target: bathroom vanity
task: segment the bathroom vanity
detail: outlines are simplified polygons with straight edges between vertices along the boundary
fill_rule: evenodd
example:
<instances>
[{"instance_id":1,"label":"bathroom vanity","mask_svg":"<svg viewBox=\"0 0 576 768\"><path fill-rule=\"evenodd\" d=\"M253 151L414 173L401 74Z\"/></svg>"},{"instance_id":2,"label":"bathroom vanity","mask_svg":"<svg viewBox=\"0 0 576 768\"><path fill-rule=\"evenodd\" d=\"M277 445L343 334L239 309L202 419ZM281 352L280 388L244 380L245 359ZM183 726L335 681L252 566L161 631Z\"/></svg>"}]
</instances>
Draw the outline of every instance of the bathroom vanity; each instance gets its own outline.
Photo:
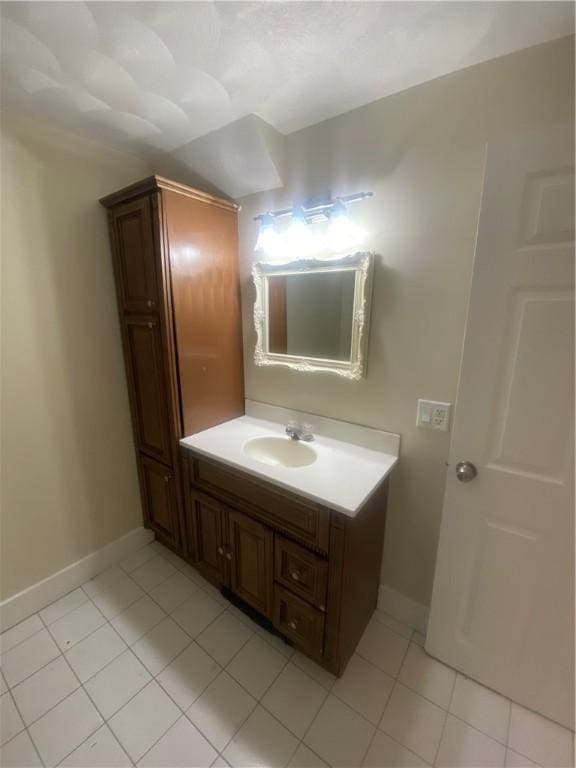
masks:
<instances>
[{"instance_id":1,"label":"bathroom vanity","mask_svg":"<svg viewBox=\"0 0 576 768\"><path fill-rule=\"evenodd\" d=\"M388 450L374 450L318 435L312 443L304 445L285 437L283 425L245 416L181 440L183 461L186 468L187 523L196 567L218 587L224 587L271 622L275 629L302 651L335 674L342 674L377 603L384 535L389 474L397 460L398 436L387 434Z\"/></svg>"}]
</instances>

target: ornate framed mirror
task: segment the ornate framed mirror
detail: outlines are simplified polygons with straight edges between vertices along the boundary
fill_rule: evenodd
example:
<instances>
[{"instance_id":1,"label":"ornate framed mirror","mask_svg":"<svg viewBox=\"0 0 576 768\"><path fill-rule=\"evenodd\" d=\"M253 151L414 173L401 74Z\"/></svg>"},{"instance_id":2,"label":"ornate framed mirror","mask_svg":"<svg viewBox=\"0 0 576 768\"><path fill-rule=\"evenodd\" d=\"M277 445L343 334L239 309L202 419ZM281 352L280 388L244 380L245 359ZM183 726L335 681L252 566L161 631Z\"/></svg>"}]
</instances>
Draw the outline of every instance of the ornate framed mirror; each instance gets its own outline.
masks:
<instances>
[{"instance_id":1,"label":"ornate framed mirror","mask_svg":"<svg viewBox=\"0 0 576 768\"><path fill-rule=\"evenodd\" d=\"M312 258L287 261L255 262L252 273L256 290L254 317L257 339L254 358L257 366L281 365L300 371L324 371L357 380L365 375L372 278L373 258L371 253L360 252L355 254L330 258Z\"/></svg>"}]
</instances>

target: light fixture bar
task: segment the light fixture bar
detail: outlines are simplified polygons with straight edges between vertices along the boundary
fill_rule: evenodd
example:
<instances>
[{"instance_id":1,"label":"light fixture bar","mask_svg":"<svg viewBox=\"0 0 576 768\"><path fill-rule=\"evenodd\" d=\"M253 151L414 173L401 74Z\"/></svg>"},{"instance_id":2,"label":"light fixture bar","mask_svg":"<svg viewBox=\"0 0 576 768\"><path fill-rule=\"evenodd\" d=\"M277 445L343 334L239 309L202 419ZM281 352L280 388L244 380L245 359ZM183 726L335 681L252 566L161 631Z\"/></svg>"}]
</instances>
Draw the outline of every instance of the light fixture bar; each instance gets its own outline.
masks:
<instances>
[{"instance_id":1,"label":"light fixture bar","mask_svg":"<svg viewBox=\"0 0 576 768\"><path fill-rule=\"evenodd\" d=\"M301 206L305 217L310 217L325 214L329 211L339 202L346 204L357 202L373 196L373 192L362 192L338 197L316 205L306 206L305 204ZM272 216L274 219L292 215L295 208L291 207L274 211L269 211L254 217L254 221L261 221L267 216Z\"/></svg>"}]
</instances>

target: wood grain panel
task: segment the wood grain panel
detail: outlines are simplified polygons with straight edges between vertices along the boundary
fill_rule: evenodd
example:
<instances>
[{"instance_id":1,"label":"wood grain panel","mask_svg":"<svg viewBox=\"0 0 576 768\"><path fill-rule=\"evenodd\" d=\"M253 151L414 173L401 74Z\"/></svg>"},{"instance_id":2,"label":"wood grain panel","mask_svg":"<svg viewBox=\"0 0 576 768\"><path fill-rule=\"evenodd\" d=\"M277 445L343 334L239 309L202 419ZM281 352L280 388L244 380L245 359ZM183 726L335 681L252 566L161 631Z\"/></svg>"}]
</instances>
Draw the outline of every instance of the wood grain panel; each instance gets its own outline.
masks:
<instances>
[{"instance_id":1,"label":"wood grain panel","mask_svg":"<svg viewBox=\"0 0 576 768\"><path fill-rule=\"evenodd\" d=\"M187 511L188 527L194 540L195 564L199 571L215 584L226 584L225 541L225 512L217 502L198 494L191 492L189 498L190 507Z\"/></svg>"},{"instance_id":2,"label":"wood grain panel","mask_svg":"<svg viewBox=\"0 0 576 768\"><path fill-rule=\"evenodd\" d=\"M246 502L249 512L271 525L297 537L323 550L327 550L330 512L314 503L259 480L250 477L243 473L229 468L217 462L192 457L192 478L194 485L202 490L220 497L243 510L242 504Z\"/></svg>"},{"instance_id":3,"label":"wood grain panel","mask_svg":"<svg viewBox=\"0 0 576 768\"><path fill-rule=\"evenodd\" d=\"M174 475L167 467L142 455L140 459L140 471L145 513L145 517L150 527L173 546L177 547L180 543L178 533L177 505Z\"/></svg>"},{"instance_id":4,"label":"wood grain panel","mask_svg":"<svg viewBox=\"0 0 576 768\"><path fill-rule=\"evenodd\" d=\"M275 627L295 644L300 650L318 660L322 660L324 640L324 614L311 606L300 598L276 584L274 588L274 611L273 622Z\"/></svg>"},{"instance_id":5,"label":"wood grain panel","mask_svg":"<svg viewBox=\"0 0 576 768\"><path fill-rule=\"evenodd\" d=\"M189 435L241 415L244 411L243 369L238 262L237 215L235 211L217 207L170 190L163 190L162 195L169 248L172 283L172 296L184 435Z\"/></svg>"},{"instance_id":6,"label":"wood grain panel","mask_svg":"<svg viewBox=\"0 0 576 768\"><path fill-rule=\"evenodd\" d=\"M383 550L387 505L388 479L375 491L355 517L350 519L334 512L331 533L325 659L326 664L337 676L342 674L361 637L377 605Z\"/></svg>"},{"instance_id":7,"label":"wood grain panel","mask_svg":"<svg viewBox=\"0 0 576 768\"><path fill-rule=\"evenodd\" d=\"M134 417L134 425L138 446L140 450L168 465L172 463L171 452L171 445L166 393L165 372L160 323L156 316L140 317L127 315L123 323L126 351L126 360L130 394Z\"/></svg>"},{"instance_id":8,"label":"wood grain panel","mask_svg":"<svg viewBox=\"0 0 576 768\"><path fill-rule=\"evenodd\" d=\"M157 269L157 255L154 248L151 207L149 198L142 198L113 209L109 214L109 218L116 272L117 284L121 308L127 312L143 312L157 309L159 302L159 287Z\"/></svg>"},{"instance_id":9,"label":"wood grain panel","mask_svg":"<svg viewBox=\"0 0 576 768\"><path fill-rule=\"evenodd\" d=\"M326 598L328 567L327 561L293 542L279 535L275 535L275 580L288 589L324 611L326 610Z\"/></svg>"},{"instance_id":10,"label":"wood grain panel","mask_svg":"<svg viewBox=\"0 0 576 768\"><path fill-rule=\"evenodd\" d=\"M268 618L272 618L273 550L273 532L266 526L239 512L228 510L229 528L230 582L233 591L242 599Z\"/></svg>"}]
</instances>

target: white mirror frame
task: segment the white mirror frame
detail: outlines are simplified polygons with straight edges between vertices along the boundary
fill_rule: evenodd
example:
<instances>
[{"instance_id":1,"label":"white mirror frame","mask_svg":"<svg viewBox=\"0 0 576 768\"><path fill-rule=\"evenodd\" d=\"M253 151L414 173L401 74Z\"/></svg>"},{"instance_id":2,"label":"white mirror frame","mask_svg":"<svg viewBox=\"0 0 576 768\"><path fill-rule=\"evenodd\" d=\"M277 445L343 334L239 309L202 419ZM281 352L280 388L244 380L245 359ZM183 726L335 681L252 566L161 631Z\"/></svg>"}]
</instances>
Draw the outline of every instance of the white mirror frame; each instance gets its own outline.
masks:
<instances>
[{"instance_id":1,"label":"white mirror frame","mask_svg":"<svg viewBox=\"0 0 576 768\"><path fill-rule=\"evenodd\" d=\"M358 380L364 377L366 372L366 355L372 282L373 258L370 252L359 252L354 254L330 258L309 258L284 261L256 262L253 267L252 274L256 291L256 298L254 308L254 321L257 338L254 356L255 364L259 366L283 366L302 372L312 372L321 371L336 374L352 380ZM268 278L272 276L285 276L305 273L342 272L355 271L354 300L352 317L351 354L349 360L334 360L290 355L270 352L269 347L268 322Z\"/></svg>"}]
</instances>

